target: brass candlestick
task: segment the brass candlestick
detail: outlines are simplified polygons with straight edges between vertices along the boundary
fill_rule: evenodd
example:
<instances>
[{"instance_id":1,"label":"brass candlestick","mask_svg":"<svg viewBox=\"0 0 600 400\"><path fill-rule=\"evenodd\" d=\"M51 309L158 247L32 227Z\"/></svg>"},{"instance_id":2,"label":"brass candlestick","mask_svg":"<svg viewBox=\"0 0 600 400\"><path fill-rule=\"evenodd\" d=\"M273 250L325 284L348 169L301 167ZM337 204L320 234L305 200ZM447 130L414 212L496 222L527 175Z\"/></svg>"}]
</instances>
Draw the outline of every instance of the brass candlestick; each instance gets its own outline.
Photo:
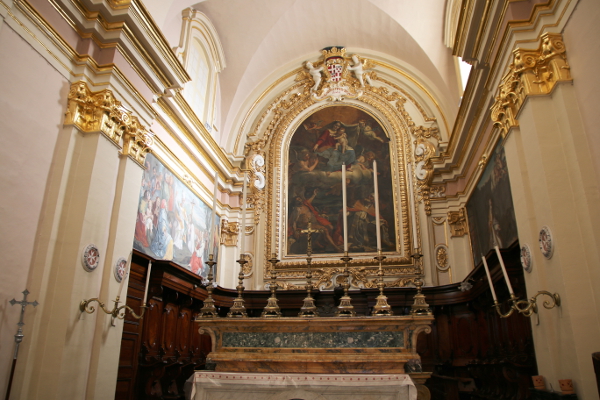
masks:
<instances>
[{"instance_id":1,"label":"brass candlestick","mask_svg":"<svg viewBox=\"0 0 600 400\"><path fill-rule=\"evenodd\" d=\"M373 309L372 315L377 316L389 316L394 315L390 305L387 302L387 298L383 293L385 285L383 279L384 274L382 266L382 262L386 257L382 255L381 249L379 249L378 254L375 258L379 263L378 278L379 276L378 284L377 284L380 293L377 298L377 302Z\"/></svg>"},{"instance_id":2,"label":"brass candlestick","mask_svg":"<svg viewBox=\"0 0 600 400\"><path fill-rule=\"evenodd\" d=\"M212 299L213 285L213 268L216 263L214 260L214 255L210 253L209 259L206 263L209 267L208 279L208 283L206 288L208 295L204 301L204 305L201 309L199 316L201 318L213 318L218 317L218 313L215 304L213 297Z\"/></svg>"},{"instance_id":3,"label":"brass candlestick","mask_svg":"<svg viewBox=\"0 0 600 400\"><path fill-rule=\"evenodd\" d=\"M276 282L276 273L275 266L280 260L277 259L277 255L273 252L272 257L269 261L272 265L271 270L271 282L270 284L271 296L268 300L267 304L262 312L261 316L265 318L276 318L281 317L280 307L278 305L278 301L276 297L276 292L278 285Z\"/></svg>"},{"instance_id":4,"label":"brass candlestick","mask_svg":"<svg viewBox=\"0 0 600 400\"><path fill-rule=\"evenodd\" d=\"M348 262L353 259L349 257L347 251L345 251L344 255L341 259L345 264L344 274L345 280L343 284L344 294L340 299L340 303L335 314L336 316L341 317L352 317L356 315L354 308L351 304L351 299L348 293L349 287L351 286L350 281L350 274L348 266Z\"/></svg>"},{"instance_id":5,"label":"brass candlestick","mask_svg":"<svg viewBox=\"0 0 600 400\"><path fill-rule=\"evenodd\" d=\"M240 264L239 281L237 288L238 296L234 301L234 302L227 315L228 318L237 317L244 318L248 317L244 303L245 303L242 296L244 289L243 281L244 277L243 267L247 262L245 259L245 255L240 254L240 259L236 261Z\"/></svg>"},{"instance_id":6,"label":"brass candlestick","mask_svg":"<svg viewBox=\"0 0 600 400\"><path fill-rule=\"evenodd\" d=\"M130 313L133 318L138 319L142 319L144 315L147 308L148 308L145 302L141 307L141 312L138 316L133 309L127 305L119 306L120 300L120 296L117 296L115 300L113 301L115 304L112 310L108 310L103 302L102 302L97 298L93 298L86 300L81 300L79 307L80 311L90 314L94 313L96 309L90 304L93 302L97 302L101 310L107 314L111 315L111 325L115 327L115 319L124 319L127 311Z\"/></svg>"},{"instance_id":7,"label":"brass candlestick","mask_svg":"<svg viewBox=\"0 0 600 400\"><path fill-rule=\"evenodd\" d=\"M414 283L417 288L417 293L414 297L414 302L411 308L411 314L416 315L433 315L428 303L425 301L425 296L422 292L423 280L419 277L417 277ZM411 256L415 259L415 266L418 266L420 258L422 258L422 254L419 253L417 248Z\"/></svg>"}]
</instances>

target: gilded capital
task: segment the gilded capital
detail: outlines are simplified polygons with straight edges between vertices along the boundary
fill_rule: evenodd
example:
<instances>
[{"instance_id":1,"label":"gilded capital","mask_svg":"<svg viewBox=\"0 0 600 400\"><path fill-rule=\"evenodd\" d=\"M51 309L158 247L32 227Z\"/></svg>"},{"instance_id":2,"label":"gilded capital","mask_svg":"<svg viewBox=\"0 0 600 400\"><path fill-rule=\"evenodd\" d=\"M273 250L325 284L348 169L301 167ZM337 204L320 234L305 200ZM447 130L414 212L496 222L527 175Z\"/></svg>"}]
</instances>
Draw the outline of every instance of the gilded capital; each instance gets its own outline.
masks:
<instances>
[{"instance_id":1,"label":"gilded capital","mask_svg":"<svg viewBox=\"0 0 600 400\"><path fill-rule=\"evenodd\" d=\"M228 246L236 246L239 232L240 228L240 224L237 222L230 222L225 219L221 219L221 244Z\"/></svg>"},{"instance_id":2,"label":"gilded capital","mask_svg":"<svg viewBox=\"0 0 600 400\"><path fill-rule=\"evenodd\" d=\"M107 89L96 92L91 91L86 82L80 81L71 85L68 97L68 105L64 125L76 125L80 130L87 133L100 132L122 149L122 153L143 166L147 154L153 142L153 134L141 124L138 118L132 115L132 112L123 107L120 101L115 98L112 91Z\"/></svg>"},{"instance_id":3,"label":"gilded capital","mask_svg":"<svg viewBox=\"0 0 600 400\"><path fill-rule=\"evenodd\" d=\"M513 62L509 65L509 69L502 79L498 87L495 102L491 108L491 117L494 123L500 130L504 138L511 128L519 125L516 116L528 96L543 95L550 94L558 82L571 81L570 68L567 61L565 47L561 34L551 33L545 33L540 36L540 43L537 49L528 49L516 48L512 53Z\"/></svg>"}]
</instances>

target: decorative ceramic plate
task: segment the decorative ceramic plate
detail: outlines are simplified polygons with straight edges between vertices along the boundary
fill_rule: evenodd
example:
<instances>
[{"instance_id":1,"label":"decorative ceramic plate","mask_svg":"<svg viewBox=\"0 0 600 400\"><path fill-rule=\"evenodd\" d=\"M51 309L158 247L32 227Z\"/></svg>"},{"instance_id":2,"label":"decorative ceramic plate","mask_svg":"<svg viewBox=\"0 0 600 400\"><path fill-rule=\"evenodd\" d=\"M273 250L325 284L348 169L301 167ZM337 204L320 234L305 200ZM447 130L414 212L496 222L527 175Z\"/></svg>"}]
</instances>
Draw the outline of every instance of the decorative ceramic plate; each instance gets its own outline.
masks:
<instances>
[{"instance_id":1,"label":"decorative ceramic plate","mask_svg":"<svg viewBox=\"0 0 600 400\"><path fill-rule=\"evenodd\" d=\"M84 249L82 257L82 262L83 266L86 271L91 272L95 270L98 266L100 262L100 256L99 249L94 244L90 244Z\"/></svg>"},{"instance_id":2,"label":"decorative ceramic plate","mask_svg":"<svg viewBox=\"0 0 600 400\"><path fill-rule=\"evenodd\" d=\"M526 244L521 247L520 256L520 260L523 267L526 272L530 273L532 269L532 257L531 252L529 246Z\"/></svg>"},{"instance_id":3,"label":"decorative ceramic plate","mask_svg":"<svg viewBox=\"0 0 600 400\"><path fill-rule=\"evenodd\" d=\"M551 259L554 249L554 244L551 232L547 226L543 226L539 234L539 246L542 253L546 259Z\"/></svg>"},{"instance_id":4,"label":"decorative ceramic plate","mask_svg":"<svg viewBox=\"0 0 600 400\"><path fill-rule=\"evenodd\" d=\"M114 269L114 275L116 280L120 283L126 275L127 271L127 261L124 257L120 257L115 264Z\"/></svg>"}]
</instances>

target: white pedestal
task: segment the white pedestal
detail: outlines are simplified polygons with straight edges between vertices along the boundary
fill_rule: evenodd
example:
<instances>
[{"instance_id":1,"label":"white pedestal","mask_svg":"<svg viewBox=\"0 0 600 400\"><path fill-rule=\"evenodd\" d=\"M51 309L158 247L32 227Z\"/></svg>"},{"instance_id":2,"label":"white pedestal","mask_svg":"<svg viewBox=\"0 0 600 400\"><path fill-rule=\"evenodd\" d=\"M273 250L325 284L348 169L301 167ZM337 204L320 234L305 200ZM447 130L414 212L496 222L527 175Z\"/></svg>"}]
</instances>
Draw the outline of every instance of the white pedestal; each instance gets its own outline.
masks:
<instances>
[{"instance_id":1,"label":"white pedestal","mask_svg":"<svg viewBox=\"0 0 600 400\"><path fill-rule=\"evenodd\" d=\"M417 391L409 375L405 374L279 374L257 373L238 373L199 371L190 377L186 383L185 390L187 400L317 400L345 400L349 399L358 400L417 400Z\"/></svg>"}]
</instances>

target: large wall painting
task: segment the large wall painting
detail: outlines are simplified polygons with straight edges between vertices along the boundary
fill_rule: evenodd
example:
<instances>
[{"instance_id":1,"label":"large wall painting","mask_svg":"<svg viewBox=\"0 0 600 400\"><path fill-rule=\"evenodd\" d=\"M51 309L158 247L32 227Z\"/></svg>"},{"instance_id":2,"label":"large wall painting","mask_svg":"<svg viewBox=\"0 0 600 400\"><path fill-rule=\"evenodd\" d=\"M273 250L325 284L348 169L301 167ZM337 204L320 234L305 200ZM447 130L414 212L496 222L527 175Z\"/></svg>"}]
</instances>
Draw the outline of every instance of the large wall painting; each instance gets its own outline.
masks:
<instances>
[{"instance_id":1,"label":"large wall painting","mask_svg":"<svg viewBox=\"0 0 600 400\"><path fill-rule=\"evenodd\" d=\"M496 244L500 248L505 248L509 246L516 240L518 235L517 230L509 178L503 146L498 143L467 205L467 211L474 262L476 266L481 260L481 256L487 254Z\"/></svg>"},{"instance_id":2,"label":"large wall painting","mask_svg":"<svg viewBox=\"0 0 600 400\"><path fill-rule=\"evenodd\" d=\"M382 251L395 251L397 247L394 216L394 201L390 162L390 148L388 136L379 122L364 111L350 106L332 106L318 111L306 118L298 127L291 138L289 150L287 238L287 255L307 254L307 235L301 232L311 223L312 229L320 230L312 236L313 254L334 254L343 252L342 189L342 164L346 164L347 178L348 230L349 253L376 252L376 229L374 199L373 160L377 160L382 242Z\"/></svg>"},{"instance_id":3,"label":"large wall painting","mask_svg":"<svg viewBox=\"0 0 600 400\"><path fill-rule=\"evenodd\" d=\"M148 154L145 163L146 169L143 174L136 225L134 243L134 248L153 258L172 261L198 275L206 277L208 273L206 263L211 247L209 243L211 208L202 201L152 154ZM212 242L213 255L217 256L218 247L217 233ZM214 231L218 233L220 222L217 214Z\"/></svg>"}]
</instances>

